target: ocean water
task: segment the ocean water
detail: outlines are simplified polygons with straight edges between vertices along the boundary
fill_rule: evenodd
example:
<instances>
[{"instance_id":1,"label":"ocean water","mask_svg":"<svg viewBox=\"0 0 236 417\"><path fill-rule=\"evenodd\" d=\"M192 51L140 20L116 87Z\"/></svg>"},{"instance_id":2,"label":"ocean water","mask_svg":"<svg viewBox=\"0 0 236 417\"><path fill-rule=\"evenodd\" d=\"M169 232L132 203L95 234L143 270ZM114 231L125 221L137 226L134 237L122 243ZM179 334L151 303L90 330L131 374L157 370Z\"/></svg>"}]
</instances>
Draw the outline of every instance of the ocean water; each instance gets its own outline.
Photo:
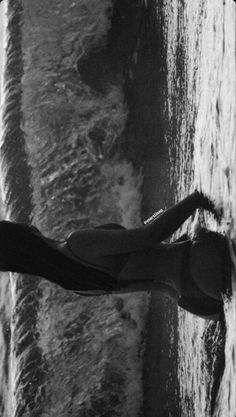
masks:
<instances>
[{"instance_id":1,"label":"ocean water","mask_svg":"<svg viewBox=\"0 0 236 417\"><path fill-rule=\"evenodd\" d=\"M235 243L236 235L235 223L236 205L236 134L236 104L235 100L236 82L236 50L235 46L236 28L235 4L231 2L214 1L186 2L166 1L164 9L166 24L166 36L168 67L168 83L167 104L169 117L174 126L167 135L170 145L170 156L173 162L172 169L173 181L177 182L177 198L186 195L186 191L199 187L212 198L218 207L222 207L224 215L220 225L210 216L204 215L204 222L209 229L225 233L231 241ZM212 324L179 310L179 374L182 403L183 416L236 416L235 379L235 336L236 332L235 291L235 268L233 268L232 277L234 290L231 298L225 296L225 323ZM194 222L187 225L189 232L193 231ZM173 137L174 129L178 135Z\"/></svg>"},{"instance_id":2,"label":"ocean water","mask_svg":"<svg viewBox=\"0 0 236 417\"><path fill-rule=\"evenodd\" d=\"M68 7L68 2L44 1L40 3L9 1L6 6L5 69L3 87L3 102L1 148L1 188L3 204L2 209L4 218L34 224L49 236L61 239L77 228L110 222L118 222L128 227L141 223L140 212L142 174L129 160L119 157L117 150L127 121L127 106L120 82L102 87L106 91L99 92L82 80L75 65L83 50L90 50L99 43L103 44L110 22L108 9L111 2L79 2ZM145 323L148 304L148 294L91 298L78 297L35 277L1 274L1 415L14 416L103 415L137 415L142 406L142 354L145 343Z\"/></svg>"},{"instance_id":3,"label":"ocean water","mask_svg":"<svg viewBox=\"0 0 236 417\"><path fill-rule=\"evenodd\" d=\"M174 198L179 199L196 187L200 187L225 209L222 224L218 225L209 215L204 218L209 228L227 233L231 239L235 239L235 4L231 1L137 1L129 5L125 2L82 0L73 3L43 0L37 2L9 0L7 6L5 43L6 49L2 104L1 147L1 177L2 211L5 218L34 224L47 235L60 239L76 228L95 225L112 221L131 227L139 225L152 210L167 206ZM149 305L155 303L147 293L91 299L74 296L43 280L15 274L1 274L0 294L1 312L0 337L0 412L4 417L35 416L158 416L224 416L235 417L235 296L225 300L225 323L208 323L179 310L179 327L171 331L164 367L158 364L160 373L151 392L160 395L153 407L142 408L146 398L150 398L143 369L145 348L150 330L147 318ZM178 384L166 364L176 360L172 357L178 337ZM168 329L176 322L176 310L168 308ZM171 385L177 386L178 394L170 407ZM154 345L160 362L163 358L162 346ZM164 381L168 373L168 381L160 387L160 381ZM168 302L164 299L160 301L166 309ZM191 233L193 226L190 222L188 228Z\"/></svg>"}]
</instances>

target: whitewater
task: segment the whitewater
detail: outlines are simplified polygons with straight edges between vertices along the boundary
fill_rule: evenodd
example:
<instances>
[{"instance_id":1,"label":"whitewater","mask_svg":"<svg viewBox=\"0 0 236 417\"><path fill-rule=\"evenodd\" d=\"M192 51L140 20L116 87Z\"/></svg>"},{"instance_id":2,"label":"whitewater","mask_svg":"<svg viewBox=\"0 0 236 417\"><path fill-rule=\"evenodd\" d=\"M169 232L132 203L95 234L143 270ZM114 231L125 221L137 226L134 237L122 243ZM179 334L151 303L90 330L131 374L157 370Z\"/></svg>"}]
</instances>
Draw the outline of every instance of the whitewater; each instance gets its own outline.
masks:
<instances>
[{"instance_id":1,"label":"whitewater","mask_svg":"<svg viewBox=\"0 0 236 417\"><path fill-rule=\"evenodd\" d=\"M190 190L199 187L214 200L216 205L223 208L224 216L220 225L210 216L205 216L205 225L210 229L226 234L229 240L235 244L236 184L236 110L235 93L236 89L235 6L232 2L184 2L183 7L176 2L166 3L168 64L168 106L170 119L174 116L175 108L172 98L181 93L181 99L178 103L177 116L178 124L177 147L177 163L173 160L173 177L178 179L177 195L180 197L186 194L186 187ZM225 297L225 323L209 324L182 311L179 312L179 377L181 381L181 393L183 412L185 416L200 416L209 415L234 417L236 412L235 383L235 339L236 329L235 266L232 270L233 293L232 298ZM178 48L180 44L182 48L182 62L180 67L182 72L178 77ZM190 233L194 225L189 224L188 229Z\"/></svg>"}]
</instances>

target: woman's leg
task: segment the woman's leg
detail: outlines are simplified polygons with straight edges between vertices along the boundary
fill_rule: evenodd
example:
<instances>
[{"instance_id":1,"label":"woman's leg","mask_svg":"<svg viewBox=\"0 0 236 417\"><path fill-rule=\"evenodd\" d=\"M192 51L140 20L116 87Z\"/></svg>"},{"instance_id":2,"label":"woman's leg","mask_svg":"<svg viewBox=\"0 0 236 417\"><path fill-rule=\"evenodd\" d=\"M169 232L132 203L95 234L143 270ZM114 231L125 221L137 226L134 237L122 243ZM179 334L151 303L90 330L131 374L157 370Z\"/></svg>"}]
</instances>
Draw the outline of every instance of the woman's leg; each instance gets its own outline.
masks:
<instances>
[{"instance_id":1,"label":"woman's leg","mask_svg":"<svg viewBox=\"0 0 236 417\"><path fill-rule=\"evenodd\" d=\"M120 272L118 279L121 292L124 291L132 291L157 290L162 286L171 287L176 294L181 295L181 283L183 268L186 264L191 243L187 235L183 235L180 239L172 243L159 243L174 233L197 208L203 208L215 213L214 207L210 201L199 192L195 192L165 212L152 223L142 228L151 233L153 238L153 247L145 250L131 253L127 262Z\"/></svg>"},{"instance_id":2,"label":"woman's leg","mask_svg":"<svg viewBox=\"0 0 236 417\"><path fill-rule=\"evenodd\" d=\"M61 250L67 250L67 243L75 255L96 264L98 260L105 256L113 255L128 254L134 252L148 250L155 247L161 242L176 231L189 216L198 208L203 208L213 211L209 201L198 192L195 192L173 207L166 211L152 223L147 225L142 226L135 229L106 230L98 229L84 229L71 233L65 242L62 242Z\"/></svg>"},{"instance_id":3,"label":"woman's leg","mask_svg":"<svg viewBox=\"0 0 236 417\"><path fill-rule=\"evenodd\" d=\"M216 212L213 205L208 198L201 193L196 191L180 202L174 206L167 210L162 214L152 223L144 227L150 228L154 240L154 244L162 241L170 236L193 214L196 209L201 208L205 209L212 212L216 216Z\"/></svg>"}]
</instances>

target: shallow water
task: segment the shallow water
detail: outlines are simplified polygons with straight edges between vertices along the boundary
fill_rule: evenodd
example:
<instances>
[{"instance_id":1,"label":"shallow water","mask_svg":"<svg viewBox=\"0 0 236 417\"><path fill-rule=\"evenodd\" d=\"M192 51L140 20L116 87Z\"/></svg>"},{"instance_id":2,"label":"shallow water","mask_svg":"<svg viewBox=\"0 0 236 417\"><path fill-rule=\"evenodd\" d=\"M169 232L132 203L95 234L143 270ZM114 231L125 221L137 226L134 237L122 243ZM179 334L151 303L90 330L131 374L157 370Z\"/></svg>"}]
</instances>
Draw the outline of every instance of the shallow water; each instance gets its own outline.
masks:
<instances>
[{"instance_id":1,"label":"shallow water","mask_svg":"<svg viewBox=\"0 0 236 417\"><path fill-rule=\"evenodd\" d=\"M9 73L5 75L5 102L10 104L6 111L1 142L1 186L4 203L4 216L17 220L32 222L44 232L60 239L73 229L109 221L120 222L129 227L141 223L142 210L145 217L153 210L159 209L169 192L169 170L177 200L199 186L224 208L224 218L220 226L208 215L205 220L209 228L228 233L231 239L235 239L235 11L235 2L209 1L193 2L165 1L157 3L157 15L153 12L154 4L149 9L140 1L136 19L141 27L131 62L125 69L129 102L121 84L109 85L98 67L99 92L82 82L75 70L76 59L86 48L103 41L110 24L105 11L111 2L80 1L68 8L67 2L42 0L33 6L25 0L25 10L20 1L11 0L8 33L12 35L8 50ZM93 300L79 300L46 282L13 276L2 276L0 289L1 315L1 404L0 413L4 416L30 416L33 410L37 416L84 415L95 413L96 417L106 410L108 414L136 416L142 406L143 395L142 376L142 355L145 343L148 298L146 294ZM222 324L207 323L179 310L179 374L182 416L203 417L210 415L235 417L235 292L231 300L225 300L226 330ZM164 366L160 369L159 381L169 375L166 387L156 387L162 395L174 388L176 382L168 368L173 360L170 343ZM20 61L24 55L24 70L12 72L12 63ZM161 135L166 137L171 165L161 146ZM172 338L175 346L176 331L168 317L171 334L165 334L164 339ZM16 13L24 23L21 30L11 19ZM138 30L135 24L128 43L128 53ZM166 41L160 58L160 33L163 29ZM109 81L114 75L119 80L120 75L108 68ZM137 170L136 164L143 160L143 172ZM154 352L159 367L163 356ZM102 54L95 56L100 60L108 58L102 49ZM124 65L127 52L120 48ZM17 144L11 140L16 130L18 139ZM21 119L14 117L19 113L18 102L22 111ZM122 158L115 156L118 149L122 149ZM83 77L91 81L86 72L86 61ZM172 314L164 309L164 319ZM164 331L158 322L160 336ZM166 53L167 65L162 62Z\"/></svg>"},{"instance_id":2,"label":"shallow water","mask_svg":"<svg viewBox=\"0 0 236 417\"><path fill-rule=\"evenodd\" d=\"M236 75L235 62L235 3L226 1L186 2L175 2L166 2L165 8L167 29L166 34L168 57L168 89L169 93L168 108L170 119L177 115L177 134L172 151L173 163L173 177L177 182L177 198L184 196L187 191L199 187L214 200L219 207L223 207L224 215L220 226L211 216L205 215L205 221L208 228L227 234L235 242L236 234L235 225L236 203L236 142L235 138L236 128L235 79ZM203 320L179 310L179 376L181 385L182 405L185 416L205 416L209 415L234 417L236 412L235 405L235 337L236 331L235 308L236 293L234 288L232 299L225 299L226 332L224 349L224 326L207 324ZM223 347L225 354L225 367L223 367L223 377L220 383L220 369L223 365ZM207 353L207 340L210 347L210 357ZM235 270L232 278L235 283Z\"/></svg>"}]
</instances>

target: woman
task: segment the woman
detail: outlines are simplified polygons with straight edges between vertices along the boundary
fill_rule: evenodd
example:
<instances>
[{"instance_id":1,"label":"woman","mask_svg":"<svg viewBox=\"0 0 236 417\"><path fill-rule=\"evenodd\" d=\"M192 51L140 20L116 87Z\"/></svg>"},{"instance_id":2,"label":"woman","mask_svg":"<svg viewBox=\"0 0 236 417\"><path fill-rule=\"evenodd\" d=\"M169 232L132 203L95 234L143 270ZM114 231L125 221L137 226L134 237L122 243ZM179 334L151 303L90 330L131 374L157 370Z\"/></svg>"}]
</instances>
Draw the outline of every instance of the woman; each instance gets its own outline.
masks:
<instances>
[{"instance_id":1,"label":"woman","mask_svg":"<svg viewBox=\"0 0 236 417\"><path fill-rule=\"evenodd\" d=\"M26 273L43 277L58 284L65 289L84 294L100 294L116 292L125 292L157 289L163 287L168 288L179 300L183 291L183 280L189 280L183 272L183 266L188 258L191 244L190 239L182 239L170 244L162 242L174 233L197 208L202 208L216 214L213 204L201 192L195 192L159 216L153 223L137 228L128 230L118 225L104 225L96 228L81 230L71 233L65 241L57 241L44 236L34 227L6 221L0 222L0 270L7 271ZM206 295L222 307L221 291L223 286L219 276L212 288L206 290Z\"/></svg>"}]
</instances>

